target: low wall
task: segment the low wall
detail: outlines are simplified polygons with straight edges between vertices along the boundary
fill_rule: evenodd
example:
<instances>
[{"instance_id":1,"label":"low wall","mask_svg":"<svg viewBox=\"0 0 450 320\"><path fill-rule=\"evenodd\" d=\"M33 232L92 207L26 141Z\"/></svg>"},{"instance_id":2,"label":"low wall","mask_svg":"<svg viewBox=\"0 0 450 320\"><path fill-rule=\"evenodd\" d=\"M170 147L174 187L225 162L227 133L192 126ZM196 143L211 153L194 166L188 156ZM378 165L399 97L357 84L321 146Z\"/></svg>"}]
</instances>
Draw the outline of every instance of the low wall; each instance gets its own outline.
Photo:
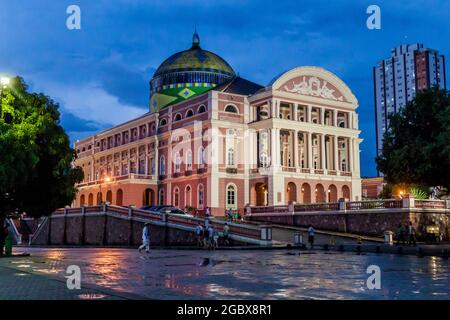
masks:
<instances>
[{"instance_id":1,"label":"low wall","mask_svg":"<svg viewBox=\"0 0 450 320\"><path fill-rule=\"evenodd\" d=\"M142 230L146 221L141 218L125 218L116 213L102 212L90 212L83 214L54 214L46 219L31 241L33 245L73 245L112 246L116 245L121 246L135 246L142 243ZM151 220L149 225L151 245L164 246L169 246L174 245L178 246L193 245L197 245L197 239L194 230L196 223L189 226L176 226L175 223L185 219L174 217L168 217L168 222L158 221ZM246 234L245 228L241 228L231 225L230 231L235 233L230 235L230 245L246 245L256 243L250 239L245 240ZM254 233L260 233L259 229L253 227L248 230L250 236L255 237ZM223 239L219 238L219 245L222 245ZM214 221L215 228L219 228Z\"/></svg>"},{"instance_id":2,"label":"low wall","mask_svg":"<svg viewBox=\"0 0 450 320\"><path fill-rule=\"evenodd\" d=\"M382 236L384 232L388 230L396 232L399 223L407 223L412 222L418 233L419 237L425 236L425 226L432 225L438 225L440 230L443 234L445 239L450 239L450 214L437 212L417 212L409 210L397 209L399 210L382 210L367 212L344 212L338 211L310 213L269 213L253 214L245 216L247 220L276 224L305 227L312 225L317 229L373 236Z\"/></svg>"}]
</instances>

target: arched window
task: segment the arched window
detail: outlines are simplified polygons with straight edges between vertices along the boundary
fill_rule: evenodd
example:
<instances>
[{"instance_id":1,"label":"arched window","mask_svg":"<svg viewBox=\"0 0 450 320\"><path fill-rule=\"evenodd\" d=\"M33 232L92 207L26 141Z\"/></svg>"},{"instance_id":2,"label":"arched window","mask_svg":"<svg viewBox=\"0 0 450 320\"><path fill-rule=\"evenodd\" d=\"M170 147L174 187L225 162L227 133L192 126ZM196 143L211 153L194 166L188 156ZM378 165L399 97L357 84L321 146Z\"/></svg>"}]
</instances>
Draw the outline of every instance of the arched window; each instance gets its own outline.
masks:
<instances>
[{"instance_id":1,"label":"arched window","mask_svg":"<svg viewBox=\"0 0 450 320\"><path fill-rule=\"evenodd\" d=\"M180 172L181 162L181 158L179 153L177 152L175 156L175 172Z\"/></svg>"},{"instance_id":2,"label":"arched window","mask_svg":"<svg viewBox=\"0 0 450 320\"><path fill-rule=\"evenodd\" d=\"M186 162L187 170L191 170L192 168L192 154L191 150L187 150L186 155Z\"/></svg>"},{"instance_id":3,"label":"arched window","mask_svg":"<svg viewBox=\"0 0 450 320\"><path fill-rule=\"evenodd\" d=\"M160 126L165 126L167 124L167 120L163 118L163 119L160 120Z\"/></svg>"},{"instance_id":4,"label":"arched window","mask_svg":"<svg viewBox=\"0 0 450 320\"><path fill-rule=\"evenodd\" d=\"M194 114L193 110L191 109L189 109L186 113L185 117L188 118L193 116Z\"/></svg>"},{"instance_id":5,"label":"arched window","mask_svg":"<svg viewBox=\"0 0 450 320\"><path fill-rule=\"evenodd\" d=\"M174 190L173 199L173 204L175 207L179 207L179 189L177 186Z\"/></svg>"},{"instance_id":6,"label":"arched window","mask_svg":"<svg viewBox=\"0 0 450 320\"><path fill-rule=\"evenodd\" d=\"M158 196L159 200L158 198L159 202L159 205L164 205L165 201L164 200L164 189L160 189L159 192L159 198Z\"/></svg>"},{"instance_id":7,"label":"arched window","mask_svg":"<svg viewBox=\"0 0 450 320\"><path fill-rule=\"evenodd\" d=\"M226 205L227 209L237 209L236 188L233 184L229 184L226 189Z\"/></svg>"},{"instance_id":8,"label":"arched window","mask_svg":"<svg viewBox=\"0 0 450 320\"><path fill-rule=\"evenodd\" d=\"M198 162L199 166L203 166L204 162L204 150L203 146L200 146L198 149Z\"/></svg>"},{"instance_id":9,"label":"arched window","mask_svg":"<svg viewBox=\"0 0 450 320\"><path fill-rule=\"evenodd\" d=\"M234 150L233 148L229 148L228 151L228 162L227 160L228 166L234 166L235 164L235 157Z\"/></svg>"},{"instance_id":10,"label":"arched window","mask_svg":"<svg viewBox=\"0 0 450 320\"><path fill-rule=\"evenodd\" d=\"M203 184L199 184L197 188L197 197L198 207L199 209L203 209L204 205L204 189Z\"/></svg>"},{"instance_id":11,"label":"arched window","mask_svg":"<svg viewBox=\"0 0 450 320\"><path fill-rule=\"evenodd\" d=\"M206 111L206 107L204 105L200 105L197 112L197 113L201 114L199 113L204 113Z\"/></svg>"},{"instance_id":12,"label":"arched window","mask_svg":"<svg viewBox=\"0 0 450 320\"><path fill-rule=\"evenodd\" d=\"M232 105L227 105L224 110L226 111L224 112L234 113L238 113L238 111L236 107Z\"/></svg>"},{"instance_id":13,"label":"arched window","mask_svg":"<svg viewBox=\"0 0 450 320\"><path fill-rule=\"evenodd\" d=\"M180 121L182 118L181 114L179 113L177 113L174 118L174 121Z\"/></svg>"},{"instance_id":14,"label":"arched window","mask_svg":"<svg viewBox=\"0 0 450 320\"><path fill-rule=\"evenodd\" d=\"M165 175L165 158L163 154L160 158L160 164L159 162L160 170L160 175Z\"/></svg>"}]
</instances>

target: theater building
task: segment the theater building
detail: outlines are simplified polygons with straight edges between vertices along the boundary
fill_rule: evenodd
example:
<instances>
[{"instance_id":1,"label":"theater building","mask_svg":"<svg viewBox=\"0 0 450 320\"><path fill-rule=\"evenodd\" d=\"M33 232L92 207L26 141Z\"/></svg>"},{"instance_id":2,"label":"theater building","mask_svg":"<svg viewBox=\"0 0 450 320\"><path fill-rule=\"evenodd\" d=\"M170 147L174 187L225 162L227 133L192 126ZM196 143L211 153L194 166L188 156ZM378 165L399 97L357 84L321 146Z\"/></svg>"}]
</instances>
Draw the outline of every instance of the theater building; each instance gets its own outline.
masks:
<instances>
[{"instance_id":1,"label":"theater building","mask_svg":"<svg viewBox=\"0 0 450 320\"><path fill-rule=\"evenodd\" d=\"M219 56L200 47L199 36L194 33L192 48L172 55L161 64L150 82L150 111L137 118L101 132L76 143L77 158L74 163L84 170L84 181L79 184L74 206L98 204L105 201L118 205L170 204L182 208L203 209L210 206L213 215L223 215L226 208L238 209L242 213L245 206L285 205L289 202L304 203L334 202L341 198L361 200L358 116L356 112L358 102L346 84L332 73L318 67L299 67L283 73L265 87L237 76L231 66Z\"/></svg>"}]
</instances>

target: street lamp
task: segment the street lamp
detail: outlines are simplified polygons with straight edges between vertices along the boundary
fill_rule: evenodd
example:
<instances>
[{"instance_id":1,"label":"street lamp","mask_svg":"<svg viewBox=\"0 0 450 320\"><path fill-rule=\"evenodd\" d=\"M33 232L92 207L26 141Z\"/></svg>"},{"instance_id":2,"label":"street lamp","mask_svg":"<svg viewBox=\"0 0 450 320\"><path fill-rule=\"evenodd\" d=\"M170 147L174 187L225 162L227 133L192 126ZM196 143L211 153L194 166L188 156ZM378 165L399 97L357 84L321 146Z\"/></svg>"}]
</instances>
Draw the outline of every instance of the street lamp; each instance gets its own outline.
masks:
<instances>
[{"instance_id":1,"label":"street lamp","mask_svg":"<svg viewBox=\"0 0 450 320\"><path fill-rule=\"evenodd\" d=\"M2 86L3 87L4 87L8 86L10 82L10 78L5 76L3 76L0 78L0 82Z\"/></svg>"},{"instance_id":2,"label":"street lamp","mask_svg":"<svg viewBox=\"0 0 450 320\"><path fill-rule=\"evenodd\" d=\"M2 99L3 89L7 87L8 86L10 82L10 78L6 76L1 76L0 79L0 118L1 118L3 114L2 113Z\"/></svg>"}]
</instances>

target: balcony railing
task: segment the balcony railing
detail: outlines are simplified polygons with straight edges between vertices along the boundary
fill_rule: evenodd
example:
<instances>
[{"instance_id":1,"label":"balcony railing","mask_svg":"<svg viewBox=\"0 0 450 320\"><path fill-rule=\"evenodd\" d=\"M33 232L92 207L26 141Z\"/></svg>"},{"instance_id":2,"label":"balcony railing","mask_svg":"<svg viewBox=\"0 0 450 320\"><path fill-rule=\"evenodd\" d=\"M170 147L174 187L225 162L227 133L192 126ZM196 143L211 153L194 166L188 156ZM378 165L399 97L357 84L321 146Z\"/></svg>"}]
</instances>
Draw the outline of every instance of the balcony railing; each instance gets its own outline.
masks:
<instances>
[{"instance_id":1,"label":"balcony railing","mask_svg":"<svg viewBox=\"0 0 450 320\"><path fill-rule=\"evenodd\" d=\"M375 209L382 209L397 208L401 208L403 207L403 203L401 199L399 200L393 199L391 200L383 200L363 201L359 201L347 202L346 205L346 209L349 210L354 210Z\"/></svg>"},{"instance_id":2,"label":"balcony railing","mask_svg":"<svg viewBox=\"0 0 450 320\"><path fill-rule=\"evenodd\" d=\"M328 203L324 203L308 204L304 204L294 205L294 210L295 212L316 211L335 211L339 210L339 203L337 202L332 202Z\"/></svg>"},{"instance_id":3,"label":"balcony railing","mask_svg":"<svg viewBox=\"0 0 450 320\"><path fill-rule=\"evenodd\" d=\"M155 177L151 175L137 174L132 173L126 175L114 176L109 178L105 178L93 181L85 182L78 184L77 187L82 187L100 184L108 183L112 183L117 181L130 180L153 180L156 178Z\"/></svg>"},{"instance_id":4,"label":"balcony railing","mask_svg":"<svg viewBox=\"0 0 450 320\"><path fill-rule=\"evenodd\" d=\"M415 199L414 203L414 207L416 208L420 208L439 209L445 209L447 208L445 200L421 200Z\"/></svg>"},{"instance_id":5,"label":"balcony railing","mask_svg":"<svg viewBox=\"0 0 450 320\"><path fill-rule=\"evenodd\" d=\"M296 167L289 167L283 166L282 169L282 171L287 172L296 172Z\"/></svg>"},{"instance_id":6,"label":"balcony railing","mask_svg":"<svg viewBox=\"0 0 450 320\"><path fill-rule=\"evenodd\" d=\"M440 200L416 200L412 198L407 198L403 199L370 200L366 201L347 201L323 203L301 204L295 204L275 206L249 206L246 210L247 214L262 214L266 215L275 214L290 214L303 212L332 211L342 211L340 212L351 211L378 210L383 209L405 209L410 210L423 209L427 209L443 211L450 211L450 201Z\"/></svg>"}]
</instances>

